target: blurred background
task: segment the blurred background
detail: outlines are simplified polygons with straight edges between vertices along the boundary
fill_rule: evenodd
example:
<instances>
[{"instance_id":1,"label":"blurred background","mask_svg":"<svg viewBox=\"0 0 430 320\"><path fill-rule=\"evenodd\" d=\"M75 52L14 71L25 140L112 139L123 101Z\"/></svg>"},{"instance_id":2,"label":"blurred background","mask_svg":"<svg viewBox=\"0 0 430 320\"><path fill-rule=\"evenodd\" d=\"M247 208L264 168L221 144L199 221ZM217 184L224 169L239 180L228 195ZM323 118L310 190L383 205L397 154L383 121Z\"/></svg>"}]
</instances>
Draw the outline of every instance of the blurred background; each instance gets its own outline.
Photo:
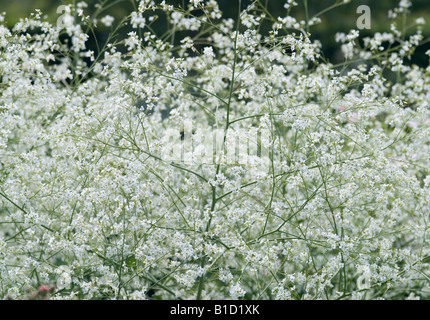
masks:
<instances>
[{"instance_id":1,"label":"blurred background","mask_svg":"<svg viewBox=\"0 0 430 320\"><path fill-rule=\"evenodd\" d=\"M339 53L339 45L335 41L335 33L340 32L346 32L356 28L356 20L361 15L356 13L357 7L361 5L367 5L371 8L372 18L372 25L370 30L361 30L360 35L365 36L378 32L389 31L391 20L388 19L388 11L398 6L400 0L352 0L348 4L339 6L321 15L322 23L310 28L311 36L322 43L325 57L332 62L338 62L342 59ZM11 28L19 19L27 16L36 9L41 9L47 16L48 20L54 23L61 14L56 11L60 5L73 3L73 0L0 0L0 12L6 12L6 24ZM87 0L88 7L84 10L86 15L91 15L95 10L95 5L104 1L108 7L99 18L107 14L115 17L115 23L119 21L133 10L133 0ZM416 18L423 17L427 23L423 29L424 39L430 38L430 0L412 0L411 14L408 23L413 24ZM336 3L336 0L307 0L309 17ZM217 0L225 17L236 18L238 7L238 0ZM423 44L415 53L411 62L423 66L428 66L429 59L424 53L430 49L430 41ZM261 0L266 4L268 9L276 15L281 16L287 12L283 7L286 0ZM291 12L297 19L304 19L305 15L304 4L305 0L294 0L300 5ZM96 38L100 40L107 39L107 34L112 30L100 23L95 33ZM167 25L160 23L154 25L154 29L157 33L162 34ZM166 3L180 5L186 4L188 0L168 0ZM243 9L253 1L242 0ZM121 31L124 34L130 30L125 29ZM263 28L270 29L269 24ZM410 32L415 30L411 27Z\"/></svg>"}]
</instances>

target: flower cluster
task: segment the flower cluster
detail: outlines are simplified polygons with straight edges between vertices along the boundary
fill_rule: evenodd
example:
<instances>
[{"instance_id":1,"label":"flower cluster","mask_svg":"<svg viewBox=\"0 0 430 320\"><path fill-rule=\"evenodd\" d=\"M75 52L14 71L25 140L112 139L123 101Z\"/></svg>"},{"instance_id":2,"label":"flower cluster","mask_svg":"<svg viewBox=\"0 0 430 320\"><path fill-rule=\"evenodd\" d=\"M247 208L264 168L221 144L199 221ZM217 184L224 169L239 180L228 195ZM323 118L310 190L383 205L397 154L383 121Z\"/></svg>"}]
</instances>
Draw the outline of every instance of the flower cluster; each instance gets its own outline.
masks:
<instances>
[{"instance_id":1,"label":"flower cluster","mask_svg":"<svg viewBox=\"0 0 430 320\"><path fill-rule=\"evenodd\" d=\"M224 19L215 0L193 0L185 8L158 1L140 0L128 18L118 23L110 15L91 22L83 12L88 6L68 7L61 28L42 20L40 12L20 21L10 31L0 18L0 297L22 298L28 288L40 289L41 284L61 282L50 299L226 299L294 299L429 298L430 248L427 244L430 208L430 69L409 64L408 59L422 39L421 31L408 36L393 25L390 33L377 33L360 44L358 31L337 35L346 60L338 66L324 61L320 42L311 40L306 28L320 20L298 21L290 15L290 8L298 4L287 0L285 15L276 16L257 0L234 19ZM134 28L124 40L109 39L97 55L86 47L91 28L98 21L114 30L119 23ZM218 133L208 161L186 161L195 154L208 151L207 132ZM171 29L163 35L156 35L149 26L164 14ZM274 26L267 35L258 31L263 22ZM410 3L402 0L396 12L404 12ZM237 139L236 132L246 132L251 139ZM224 161L228 154L236 154L240 161ZM177 136L173 147L169 138Z\"/></svg>"}]
</instances>

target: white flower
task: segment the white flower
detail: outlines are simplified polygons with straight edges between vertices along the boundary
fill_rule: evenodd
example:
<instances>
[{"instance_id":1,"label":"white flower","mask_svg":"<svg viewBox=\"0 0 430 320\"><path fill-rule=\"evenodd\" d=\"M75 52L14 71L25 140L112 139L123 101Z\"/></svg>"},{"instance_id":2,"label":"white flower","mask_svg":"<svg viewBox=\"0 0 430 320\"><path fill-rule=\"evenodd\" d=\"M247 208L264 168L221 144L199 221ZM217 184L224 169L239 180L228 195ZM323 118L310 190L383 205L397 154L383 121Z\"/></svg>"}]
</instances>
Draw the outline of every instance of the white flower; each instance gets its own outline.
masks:
<instances>
[{"instance_id":1,"label":"white flower","mask_svg":"<svg viewBox=\"0 0 430 320\"><path fill-rule=\"evenodd\" d=\"M108 27L112 26L113 20L114 22L114 17L110 16L111 15L108 15L104 16L101 20L101 22L107 27Z\"/></svg>"},{"instance_id":2,"label":"white flower","mask_svg":"<svg viewBox=\"0 0 430 320\"><path fill-rule=\"evenodd\" d=\"M416 19L415 22L417 25L425 25L426 23L425 19L422 17L420 17Z\"/></svg>"},{"instance_id":3,"label":"white flower","mask_svg":"<svg viewBox=\"0 0 430 320\"><path fill-rule=\"evenodd\" d=\"M242 288L239 283L234 283L230 288L229 292L232 299L237 299L244 296L246 293L246 291L242 289Z\"/></svg>"},{"instance_id":4,"label":"white flower","mask_svg":"<svg viewBox=\"0 0 430 320\"><path fill-rule=\"evenodd\" d=\"M198 7L199 5L202 1L203 0L193 0L193 5L194 7Z\"/></svg>"}]
</instances>

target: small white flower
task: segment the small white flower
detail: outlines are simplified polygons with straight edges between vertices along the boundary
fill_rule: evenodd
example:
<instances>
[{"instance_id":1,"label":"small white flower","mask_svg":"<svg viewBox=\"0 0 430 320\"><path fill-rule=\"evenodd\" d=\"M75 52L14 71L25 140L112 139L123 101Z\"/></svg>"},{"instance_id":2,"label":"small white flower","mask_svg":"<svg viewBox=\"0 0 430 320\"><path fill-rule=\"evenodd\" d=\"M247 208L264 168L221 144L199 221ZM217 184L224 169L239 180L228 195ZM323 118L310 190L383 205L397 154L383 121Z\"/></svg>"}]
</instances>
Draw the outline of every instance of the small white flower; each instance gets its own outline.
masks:
<instances>
[{"instance_id":1,"label":"small white flower","mask_svg":"<svg viewBox=\"0 0 430 320\"><path fill-rule=\"evenodd\" d=\"M114 17L110 16L111 15L108 15L104 16L101 20L101 22L107 27L111 27L113 22L114 22Z\"/></svg>"},{"instance_id":2,"label":"small white flower","mask_svg":"<svg viewBox=\"0 0 430 320\"><path fill-rule=\"evenodd\" d=\"M239 283L234 283L230 288L229 292L232 299L237 299L244 296L246 293L247 292L243 289L242 288Z\"/></svg>"},{"instance_id":3,"label":"small white flower","mask_svg":"<svg viewBox=\"0 0 430 320\"><path fill-rule=\"evenodd\" d=\"M420 17L416 19L415 22L417 25L425 25L426 23L425 19L422 17Z\"/></svg>"}]
</instances>

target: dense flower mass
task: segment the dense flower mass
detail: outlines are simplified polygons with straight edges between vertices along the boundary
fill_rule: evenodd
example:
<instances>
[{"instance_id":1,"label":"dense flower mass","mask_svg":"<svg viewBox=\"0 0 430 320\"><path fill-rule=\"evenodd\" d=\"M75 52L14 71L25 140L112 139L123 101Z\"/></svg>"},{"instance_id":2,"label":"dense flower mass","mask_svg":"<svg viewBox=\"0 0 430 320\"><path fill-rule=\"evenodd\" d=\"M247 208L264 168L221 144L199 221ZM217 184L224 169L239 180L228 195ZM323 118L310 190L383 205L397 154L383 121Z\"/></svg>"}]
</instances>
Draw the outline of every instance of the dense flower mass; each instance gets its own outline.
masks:
<instances>
[{"instance_id":1,"label":"dense flower mass","mask_svg":"<svg viewBox=\"0 0 430 320\"><path fill-rule=\"evenodd\" d=\"M193 0L186 7L172 6L160 1L139 0L130 16L119 23L110 16L99 17L99 23L111 27L127 25L135 29L122 40L111 36L98 53L88 49L86 44L96 22L85 15L85 3L67 7L59 25L47 23L39 11L8 29L4 22L7 16L0 16L0 298L21 298L43 285L57 284L50 296L55 299L333 299L383 299L430 298L429 200L430 196L430 69L409 64L408 59L423 39L420 29L424 21L416 20L416 34L408 35L396 24L397 14L408 10L409 1L402 1L392 15L391 33L378 33L361 41L357 30L336 36L344 55L344 63L335 65L325 60L320 43L309 38L308 27L319 22L318 17L302 22L289 14L296 2L286 0L285 11L279 18L258 1L241 12L235 20L224 18L215 0ZM150 25L163 15L172 28L161 37L150 30ZM269 21L273 27L269 33L258 32L260 25Z\"/></svg>"}]
</instances>

